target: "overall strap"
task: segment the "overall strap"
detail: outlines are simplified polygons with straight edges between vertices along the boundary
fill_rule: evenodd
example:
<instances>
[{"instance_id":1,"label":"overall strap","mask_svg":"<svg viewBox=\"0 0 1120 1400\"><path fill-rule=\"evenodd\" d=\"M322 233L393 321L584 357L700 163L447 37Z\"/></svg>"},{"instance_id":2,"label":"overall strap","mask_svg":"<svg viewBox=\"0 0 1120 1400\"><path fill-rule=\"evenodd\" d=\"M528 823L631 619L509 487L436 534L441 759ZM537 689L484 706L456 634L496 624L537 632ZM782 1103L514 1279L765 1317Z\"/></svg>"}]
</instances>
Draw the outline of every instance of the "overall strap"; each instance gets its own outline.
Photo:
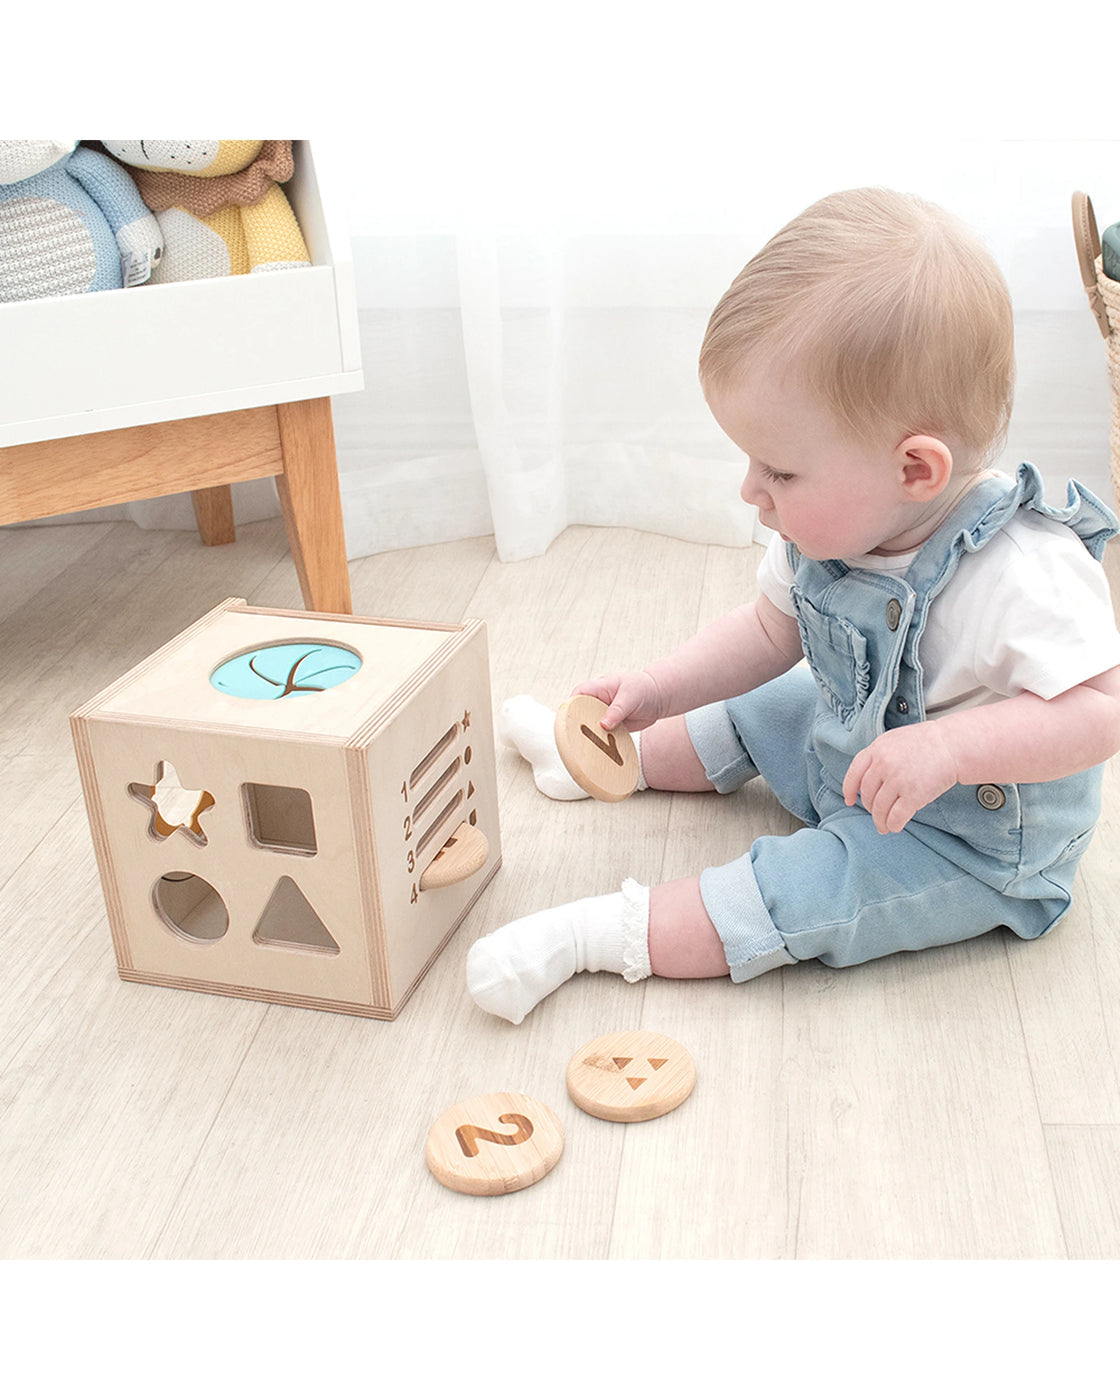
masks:
<instances>
[{"instance_id":1,"label":"overall strap","mask_svg":"<svg viewBox=\"0 0 1120 1400\"><path fill-rule=\"evenodd\" d=\"M1018 482L1022 488L1021 505L1034 510L1045 517L1066 525L1075 532L1093 557L1099 561L1102 557L1107 542L1120 531L1120 524L1115 513L1082 483L1072 480L1067 483L1067 501L1064 507L1049 506L1043 498L1043 488L1040 475L1030 463L1023 463L1019 469Z\"/></svg>"},{"instance_id":2,"label":"overall strap","mask_svg":"<svg viewBox=\"0 0 1120 1400\"><path fill-rule=\"evenodd\" d=\"M1022 509L1031 509L1072 529L1093 557L1100 560L1108 540L1117 534L1120 525L1115 514L1082 484L1071 480L1067 486L1067 500L1064 508L1046 504L1042 477L1031 463L1020 464L1013 484L1001 478L986 478L968 493L930 539L921 548L906 578L918 593L936 594L948 579L962 553L979 551Z\"/></svg>"}]
</instances>

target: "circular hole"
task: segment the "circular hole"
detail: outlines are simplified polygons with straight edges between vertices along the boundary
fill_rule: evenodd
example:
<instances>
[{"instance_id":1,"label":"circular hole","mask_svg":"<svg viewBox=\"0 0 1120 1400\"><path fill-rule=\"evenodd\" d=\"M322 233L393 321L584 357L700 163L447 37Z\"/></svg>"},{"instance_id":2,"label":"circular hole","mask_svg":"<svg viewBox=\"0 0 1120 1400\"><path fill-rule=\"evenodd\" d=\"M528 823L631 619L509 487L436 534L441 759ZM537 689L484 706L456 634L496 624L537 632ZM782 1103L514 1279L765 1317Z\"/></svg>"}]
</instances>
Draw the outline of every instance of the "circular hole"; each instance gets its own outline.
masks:
<instances>
[{"instance_id":1,"label":"circular hole","mask_svg":"<svg viewBox=\"0 0 1120 1400\"><path fill-rule=\"evenodd\" d=\"M157 911L165 923L175 932L195 941L213 942L224 936L229 926L228 911L224 902L213 886L199 876L183 871L173 871L162 875L153 888L153 900Z\"/></svg>"},{"instance_id":2,"label":"circular hole","mask_svg":"<svg viewBox=\"0 0 1120 1400\"><path fill-rule=\"evenodd\" d=\"M307 697L338 686L358 672L362 665L362 658L351 649L334 644L316 641L291 641L248 648L223 662L210 674L210 684L223 693L245 699L280 700L291 697Z\"/></svg>"}]
</instances>

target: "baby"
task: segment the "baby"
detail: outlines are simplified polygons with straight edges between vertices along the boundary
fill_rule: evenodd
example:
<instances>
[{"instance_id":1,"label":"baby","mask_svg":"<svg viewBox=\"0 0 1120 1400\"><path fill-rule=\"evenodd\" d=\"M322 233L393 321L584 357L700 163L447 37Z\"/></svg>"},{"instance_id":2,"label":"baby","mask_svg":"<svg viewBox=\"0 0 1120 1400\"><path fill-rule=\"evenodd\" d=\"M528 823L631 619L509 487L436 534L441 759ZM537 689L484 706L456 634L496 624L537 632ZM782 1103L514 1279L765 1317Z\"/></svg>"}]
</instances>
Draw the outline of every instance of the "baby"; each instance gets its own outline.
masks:
<instances>
[{"instance_id":1,"label":"baby","mask_svg":"<svg viewBox=\"0 0 1120 1400\"><path fill-rule=\"evenodd\" d=\"M835 967L962 940L1004 925L1026 940L1048 932L1069 908L1075 871L1098 819L1102 765L1120 746L1120 644L1100 556L1118 521L1089 491L1071 482L1064 508L1045 504L1038 471L1024 463L1014 479L990 469L1008 429L1014 378L1012 315L1006 284L984 247L944 211L914 197L867 188L823 198L780 231L739 274L712 314L700 354L700 381L717 424L750 460L741 494L774 533L758 571L760 594L642 671L608 675L576 688L607 703L604 731L624 723L638 742L642 789L730 792L760 776L804 827L789 835L760 837L740 859L649 889L628 878L620 891L537 913L482 937L468 953L467 984L478 1006L515 1023L577 971L612 971L626 978L752 977L809 958ZM549 710L522 696L504 706L500 729L532 764L538 787L555 799L583 797L558 760Z\"/></svg>"}]
</instances>

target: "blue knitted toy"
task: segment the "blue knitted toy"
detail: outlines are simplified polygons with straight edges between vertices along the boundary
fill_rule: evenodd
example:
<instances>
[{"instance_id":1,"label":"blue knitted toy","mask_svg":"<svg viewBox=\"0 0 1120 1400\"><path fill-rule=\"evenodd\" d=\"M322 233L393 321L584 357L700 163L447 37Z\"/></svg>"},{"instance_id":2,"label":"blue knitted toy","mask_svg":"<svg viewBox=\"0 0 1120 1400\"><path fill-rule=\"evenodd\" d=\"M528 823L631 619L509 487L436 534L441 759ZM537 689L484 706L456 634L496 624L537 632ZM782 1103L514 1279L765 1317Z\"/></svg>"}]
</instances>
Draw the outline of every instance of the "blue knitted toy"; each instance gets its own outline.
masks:
<instances>
[{"instance_id":1,"label":"blue knitted toy","mask_svg":"<svg viewBox=\"0 0 1120 1400\"><path fill-rule=\"evenodd\" d=\"M76 147L77 143L42 140L0 140L0 303L133 286L146 281L163 254L159 223L142 201L133 181L123 168L98 151Z\"/></svg>"}]
</instances>

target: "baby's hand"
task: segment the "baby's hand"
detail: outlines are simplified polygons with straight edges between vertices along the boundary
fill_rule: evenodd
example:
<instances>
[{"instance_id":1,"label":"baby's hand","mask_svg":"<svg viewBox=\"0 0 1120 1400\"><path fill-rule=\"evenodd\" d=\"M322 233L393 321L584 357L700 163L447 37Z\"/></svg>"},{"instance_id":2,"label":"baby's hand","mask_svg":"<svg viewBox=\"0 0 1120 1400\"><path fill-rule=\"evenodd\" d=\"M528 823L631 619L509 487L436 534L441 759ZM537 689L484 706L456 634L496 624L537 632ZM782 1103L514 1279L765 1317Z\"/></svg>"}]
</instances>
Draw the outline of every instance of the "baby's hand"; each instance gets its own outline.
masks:
<instances>
[{"instance_id":1,"label":"baby's hand","mask_svg":"<svg viewBox=\"0 0 1120 1400\"><path fill-rule=\"evenodd\" d=\"M663 705L660 691L652 676L642 670L608 675L577 686L573 694L588 694L602 700L608 707L600 721L603 728L608 731L624 722L629 731L638 731L648 727L663 716Z\"/></svg>"},{"instance_id":2,"label":"baby's hand","mask_svg":"<svg viewBox=\"0 0 1120 1400\"><path fill-rule=\"evenodd\" d=\"M858 799L873 818L877 830L882 834L901 831L916 812L953 786L958 781L956 760L934 720L887 731L856 755L849 766L842 791L849 807Z\"/></svg>"}]
</instances>

